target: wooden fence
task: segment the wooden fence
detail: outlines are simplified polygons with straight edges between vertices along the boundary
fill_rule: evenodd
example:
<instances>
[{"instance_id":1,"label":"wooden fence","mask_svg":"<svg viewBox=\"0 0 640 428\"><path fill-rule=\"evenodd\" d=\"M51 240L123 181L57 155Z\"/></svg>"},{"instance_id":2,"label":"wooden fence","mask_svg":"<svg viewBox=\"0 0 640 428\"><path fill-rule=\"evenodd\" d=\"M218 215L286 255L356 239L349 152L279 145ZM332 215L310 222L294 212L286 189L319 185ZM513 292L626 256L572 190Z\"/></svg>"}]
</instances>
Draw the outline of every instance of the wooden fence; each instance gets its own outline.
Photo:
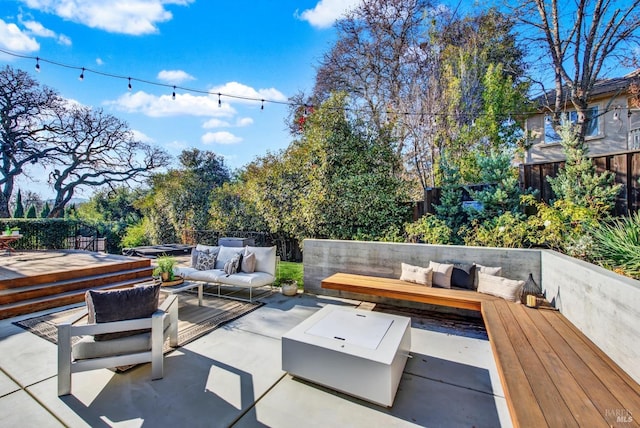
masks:
<instances>
[{"instance_id":1,"label":"wooden fence","mask_svg":"<svg viewBox=\"0 0 640 428\"><path fill-rule=\"evenodd\" d=\"M640 150L592 157L594 163L598 172L610 171L615 174L615 182L623 186L616 200L615 215L626 215L640 210ZM564 161L521 165L519 180L521 188L525 189L530 188L538 191L538 198L548 203L555 198L547 177L556 177L560 168L564 166ZM425 190L424 201L413 202L413 217L415 221L427 213L435 214L434 205L440 204L441 188L430 188ZM463 200L471 200L465 188L473 188L478 191L478 186L463 186Z\"/></svg>"},{"instance_id":2,"label":"wooden fence","mask_svg":"<svg viewBox=\"0 0 640 428\"><path fill-rule=\"evenodd\" d=\"M640 209L640 151L630 151L628 152L591 157L598 172L610 171L614 173L616 183L622 184L622 188L616 200L615 215L627 215ZM564 162L550 162L544 163L524 165L520 165L520 184L522 188L532 188L538 190L540 199L548 202L555 197L546 177L556 177Z\"/></svg>"}]
</instances>

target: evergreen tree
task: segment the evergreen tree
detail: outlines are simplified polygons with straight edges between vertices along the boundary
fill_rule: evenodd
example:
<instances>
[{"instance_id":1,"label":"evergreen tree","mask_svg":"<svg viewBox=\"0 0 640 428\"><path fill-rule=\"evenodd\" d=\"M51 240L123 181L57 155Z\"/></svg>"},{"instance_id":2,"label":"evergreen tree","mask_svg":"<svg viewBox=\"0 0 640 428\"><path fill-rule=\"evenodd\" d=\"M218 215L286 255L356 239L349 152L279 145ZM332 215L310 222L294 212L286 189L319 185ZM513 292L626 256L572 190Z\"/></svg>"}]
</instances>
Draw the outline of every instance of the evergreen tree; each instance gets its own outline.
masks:
<instances>
[{"instance_id":1,"label":"evergreen tree","mask_svg":"<svg viewBox=\"0 0 640 428\"><path fill-rule=\"evenodd\" d=\"M588 156L588 149L584 142L578 137L575 127L570 123L563 123L559 130L562 145L566 158L565 165L554 179L549 176L548 180L557 199L570 203L578 207L587 208L599 217L608 215L614 206L616 197L620 193L621 184L614 184L614 173L608 171L601 174L597 173L596 168L592 161Z\"/></svg>"},{"instance_id":2,"label":"evergreen tree","mask_svg":"<svg viewBox=\"0 0 640 428\"><path fill-rule=\"evenodd\" d=\"M24 206L22 200L21 190L18 190L18 192L16 200L16 204L15 209L13 215L14 218L24 218L25 214L24 210Z\"/></svg>"},{"instance_id":3,"label":"evergreen tree","mask_svg":"<svg viewBox=\"0 0 640 428\"><path fill-rule=\"evenodd\" d=\"M40 213L40 218L48 218L49 214L51 210L49 205L46 201Z\"/></svg>"},{"instance_id":4,"label":"evergreen tree","mask_svg":"<svg viewBox=\"0 0 640 428\"><path fill-rule=\"evenodd\" d=\"M37 218L37 216L36 209L34 205L30 205L30 206L26 214L26 218Z\"/></svg>"},{"instance_id":5,"label":"evergreen tree","mask_svg":"<svg viewBox=\"0 0 640 428\"><path fill-rule=\"evenodd\" d=\"M494 153L490 156L478 156L477 162L480 168L480 178L482 183L488 185L482 190L478 191L470 190L469 192L473 199L481 203L483 208L481 210L471 209L467 210L469 217L473 220L483 221L497 217L509 212L517 216L520 214L520 197L522 194L518 181L518 174L517 169L512 166L511 161L512 157L510 153Z\"/></svg>"},{"instance_id":6,"label":"evergreen tree","mask_svg":"<svg viewBox=\"0 0 640 428\"><path fill-rule=\"evenodd\" d=\"M434 207L438 219L443 220L449 228L453 231L452 236L455 238L459 229L466 221L466 215L462 207L463 191L461 186L462 180L460 173L457 167L449 162L447 154L444 152L440 159L440 170L442 179L441 186L441 190L440 203Z\"/></svg>"}]
</instances>

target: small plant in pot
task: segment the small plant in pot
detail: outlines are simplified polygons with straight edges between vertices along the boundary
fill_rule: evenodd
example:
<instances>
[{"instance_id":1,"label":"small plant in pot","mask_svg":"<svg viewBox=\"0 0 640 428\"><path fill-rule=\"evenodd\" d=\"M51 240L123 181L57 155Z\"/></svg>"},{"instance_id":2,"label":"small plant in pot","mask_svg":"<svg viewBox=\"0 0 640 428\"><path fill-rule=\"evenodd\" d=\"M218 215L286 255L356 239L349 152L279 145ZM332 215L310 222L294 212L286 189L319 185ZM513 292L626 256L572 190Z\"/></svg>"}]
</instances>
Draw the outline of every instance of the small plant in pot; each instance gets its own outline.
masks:
<instances>
[{"instance_id":1,"label":"small plant in pot","mask_svg":"<svg viewBox=\"0 0 640 428\"><path fill-rule=\"evenodd\" d=\"M20 233L20 228L18 227L12 227L11 229L12 235L19 235Z\"/></svg>"},{"instance_id":2,"label":"small plant in pot","mask_svg":"<svg viewBox=\"0 0 640 428\"><path fill-rule=\"evenodd\" d=\"M283 295L290 296L295 296L297 293L298 285L297 280L293 279L285 278L280 281L281 290Z\"/></svg>"},{"instance_id":3,"label":"small plant in pot","mask_svg":"<svg viewBox=\"0 0 640 428\"><path fill-rule=\"evenodd\" d=\"M173 270L178 261L175 258L171 256L164 255L157 258L157 267L154 269L153 274L155 276L159 276L163 282L169 282L174 280L175 278Z\"/></svg>"},{"instance_id":4,"label":"small plant in pot","mask_svg":"<svg viewBox=\"0 0 640 428\"><path fill-rule=\"evenodd\" d=\"M7 225L3 233L4 236L9 236L13 233L12 232L11 228Z\"/></svg>"}]
</instances>

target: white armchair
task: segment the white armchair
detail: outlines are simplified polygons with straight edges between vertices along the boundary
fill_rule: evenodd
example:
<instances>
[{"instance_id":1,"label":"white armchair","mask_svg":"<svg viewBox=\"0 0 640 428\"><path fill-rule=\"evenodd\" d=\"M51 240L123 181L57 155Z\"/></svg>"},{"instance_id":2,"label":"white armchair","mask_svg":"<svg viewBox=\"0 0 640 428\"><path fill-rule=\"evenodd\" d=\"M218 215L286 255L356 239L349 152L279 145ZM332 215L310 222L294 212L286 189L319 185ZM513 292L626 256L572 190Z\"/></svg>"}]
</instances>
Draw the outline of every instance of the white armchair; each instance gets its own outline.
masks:
<instances>
[{"instance_id":1,"label":"white armchair","mask_svg":"<svg viewBox=\"0 0 640 428\"><path fill-rule=\"evenodd\" d=\"M150 362L152 366L152 379L159 379L163 377L163 344L168 336L171 346L177 346L178 305L177 295L167 296L162 305L158 307L158 295L155 291L155 310L150 316L132 319L131 313L124 316L124 320L100 322L95 300L91 301L91 293L101 293L90 290L87 294L87 308L81 314L58 325L58 396L71 394L71 374L77 372ZM111 305L122 306L140 307L140 303L136 300L140 293L135 291L140 287L102 292L102 297L107 293L117 294L117 299ZM85 315L89 315L89 324L73 325ZM81 340L72 345L73 336L83 336ZM109 338L115 332L116 336L127 335L126 337Z\"/></svg>"}]
</instances>

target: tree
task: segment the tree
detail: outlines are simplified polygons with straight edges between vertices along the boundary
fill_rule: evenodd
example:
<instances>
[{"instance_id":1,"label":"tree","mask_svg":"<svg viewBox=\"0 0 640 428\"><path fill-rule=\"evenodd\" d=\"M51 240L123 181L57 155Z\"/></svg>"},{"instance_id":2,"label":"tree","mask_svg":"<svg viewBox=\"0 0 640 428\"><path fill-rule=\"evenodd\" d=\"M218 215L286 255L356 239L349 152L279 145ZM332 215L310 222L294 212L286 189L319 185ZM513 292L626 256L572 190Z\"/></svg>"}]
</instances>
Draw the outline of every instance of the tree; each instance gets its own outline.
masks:
<instances>
[{"instance_id":1,"label":"tree","mask_svg":"<svg viewBox=\"0 0 640 428\"><path fill-rule=\"evenodd\" d=\"M192 149L183 151L179 157L180 163L180 168L170 170L165 173L153 175L150 179L150 191L139 203L139 207L148 219L153 235L153 242L177 242L183 230L203 230L207 228L210 218L209 211L212 199L212 191L230 179L230 175L222 157L213 152Z\"/></svg>"},{"instance_id":2,"label":"tree","mask_svg":"<svg viewBox=\"0 0 640 428\"><path fill-rule=\"evenodd\" d=\"M577 207L584 208L595 214L596 218L608 217L615 204L616 198L620 192L621 184L614 184L615 174L609 171L597 173L594 163L588 156L588 149L585 143L578 137L575 127L565 121L559 131L561 142L566 158L565 165L560 170L555 178L547 177L556 198Z\"/></svg>"},{"instance_id":3,"label":"tree","mask_svg":"<svg viewBox=\"0 0 640 428\"><path fill-rule=\"evenodd\" d=\"M37 216L35 205L30 205L28 209L25 217L30 219L34 219L38 217Z\"/></svg>"},{"instance_id":4,"label":"tree","mask_svg":"<svg viewBox=\"0 0 640 428\"><path fill-rule=\"evenodd\" d=\"M13 215L14 218L24 218L25 214L24 210L24 206L22 200L22 195L20 190L18 190L18 193L16 198L15 209Z\"/></svg>"},{"instance_id":5,"label":"tree","mask_svg":"<svg viewBox=\"0 0 640 428\"><path fill-rule=\"evenodd\" d=\"M466 221L467 217L462 207L463 197L462 182L460 174L457 168L449 163L445 152L440 158L440 169L443 180L441 183L441 190L440 203L434 206L435 211L438 219L444 221L447 226L452 233L452 237L456 237L458 231Z\"/></svg>"},{"instance_id":6,"label":"tree","mask_svg":"<svg viewBox=\"0 0 640 428\"><path fill-rule=\"evenodd\" d=\"M47 201L45 203L40 213L40 218L48 218L49 215L51 211L50 207Z\"/></svg>"},{"instance_id":7,"label":"tree","mask_svg":"<svg viewBox=\"0 0 640 428\"><path fill-rule=\"evenodd\" d=\"M88 187L112 186L123 183L141 182L155 170L169 164L169 155L159 148L137 141L126 123L111 115L105 113L100 109L95 110L87 107L69 106L59 112L53 125L56 135L56 148L47 155L54 165L53 170L49 176L49 182L57 194L50 214L51 218L64 216L64 208L79 188Z\"/></svg>"},{"instance_id":8,"label":"tree","mask_svg":"<svg viewBox=\"0 0 640 428\"><path fill-rule=\"evenodd\" d=\"M15 178L26 173L29 167L38 163L42 166L48 165L48 153L56 148L51 144L52 136L48 126L51 119L62 106L62 99L54 90L41 86L24 71L16 70L9 66L5 66L0 72L0 146L2 150L0 160L0 218L10 217L9 204L13 191Z\"/></svg>"},{"instance_id":9,"label":"tree","mask_svg":"<svg viewBox=\"0 0 640 428\"><path fill-rule=\"evenodd\" d=\"M483 190L468 190L474 200L482 203L482 209L478 210L474 208L467 209L470 220L476 220L480 222L497 218L505 213L509 213L517 217L521 216L520 203L520 197L522 193L519 186L518 179L518 170L511 165L512 157L510 153L494 153L489 156L479 156L477 161L480 168L480 182L487 185Z\"/></svg>"},{"instance_id":10,"label":"tree","mask_svg":"<svg viewBox=\"0 0 640 428\"><path fill-rule=\"evenodd\" d=\"M317 104L335 91L345 91L349 96L349 109L357 111L360 118L378 134L389 133L395 143L394 147L403 157L405 171L423 189L437 185L438 158L442 151L457 143L450 154L451 162L457 162L453 152L470 153L469 147L458 140L458 129L468 130L480 115L488 111L502 125L509 123L507 110L519 109L510 102L495 103L493 110L484 110L485 102L502 101L497 98L483 99L484 79L490 64L502 73L501 78L512 86L512 91L521 91L522 64L523 52L516 44L511 19L494 8L469 16L460 16L459 12L438 6L430 0L372 0L364 2L336 25L338 40L322 60L317 73L314 94L306 103ZM473 143L478 144L497 135L501 139L490 144L501 145L507 133L498 132L485 136L475 128Z\"/></svg>"},{"instance_id":11,"label":"tree","mask_svg":"<svg viewBox=\"0 0 640 428\"><path fill-rule=\"evenodd\" d=\"M541 63L552 66L555 89L552 100L547 101L549 110L553 113L554 126L559 126L566 96L577 111L579 130L578 135L579 139L584 139L589 120L595 119L588 116L588 105L595 84L608 68L617 69L621 63L637 67L637 53L640 24L638 13L640 9L640 0L633 0L626 2L613 2L609 0L582 0L578 2L565 2L561 4L556 0L527 0L516 13L526 28L534 30L530 38L541 47Z\"/></svg>"}]
</instances>

